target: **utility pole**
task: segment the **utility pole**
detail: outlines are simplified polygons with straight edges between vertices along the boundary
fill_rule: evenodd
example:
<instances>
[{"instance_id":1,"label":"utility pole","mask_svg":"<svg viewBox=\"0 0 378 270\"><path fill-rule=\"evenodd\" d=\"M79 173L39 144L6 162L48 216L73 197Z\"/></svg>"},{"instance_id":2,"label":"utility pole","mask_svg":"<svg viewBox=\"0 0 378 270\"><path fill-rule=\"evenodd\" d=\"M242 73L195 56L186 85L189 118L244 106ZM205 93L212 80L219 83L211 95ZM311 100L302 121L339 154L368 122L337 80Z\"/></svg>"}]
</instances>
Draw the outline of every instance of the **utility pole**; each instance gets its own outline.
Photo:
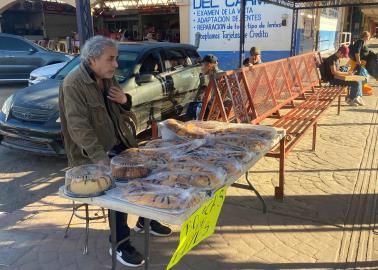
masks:
<instances>
[{"instance_id":1,"label":"utility pole","mask_svg":"<svg viewBox=\"0 0 378 270\"><path fill-rule=\"evenodd\" d=\"M93 32L93 23L91 13L90 0L76 0L76 11L77 23L79 38L80 43L80 47L82 47L86 41L94 35Z\"/></svg>"},{"instance_id":2,"label":"utility pole","mask_svg":"<svg viewBox=\"0 0 378 270\"><path fill-rule=\"evenodd\" d=\"M239 54L239 67L241 68L243 64L243 59L245 40L245 20L246 4L246 0L241 0L240 3L240 35Z\"/></svg>"}]
</instances>

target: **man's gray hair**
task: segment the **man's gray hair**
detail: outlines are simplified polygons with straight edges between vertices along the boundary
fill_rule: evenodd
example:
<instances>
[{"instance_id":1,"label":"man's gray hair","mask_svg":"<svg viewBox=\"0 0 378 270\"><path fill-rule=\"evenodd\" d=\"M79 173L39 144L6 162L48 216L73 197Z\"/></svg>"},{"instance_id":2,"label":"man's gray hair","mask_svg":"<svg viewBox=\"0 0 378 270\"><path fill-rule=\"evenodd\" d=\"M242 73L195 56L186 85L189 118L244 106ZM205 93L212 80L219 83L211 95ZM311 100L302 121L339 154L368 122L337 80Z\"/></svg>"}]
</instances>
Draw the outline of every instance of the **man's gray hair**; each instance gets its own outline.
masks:
<instances>
[{"instance_id":1,"label":"man's gray hair","mask_svg":"<svg viewBox=\"0 0 378 270\"><path fill-rule=\"evenodd\" d=\"M95 59L100 57L104 52L105 47L119 48L118 47L118 45L116 41L102 36L94 36L85 42L84 46L81 50L81 54L80 56L81 60L84 64L89 65L90 63L90 59Z\"/></svg>"}]
</instances>

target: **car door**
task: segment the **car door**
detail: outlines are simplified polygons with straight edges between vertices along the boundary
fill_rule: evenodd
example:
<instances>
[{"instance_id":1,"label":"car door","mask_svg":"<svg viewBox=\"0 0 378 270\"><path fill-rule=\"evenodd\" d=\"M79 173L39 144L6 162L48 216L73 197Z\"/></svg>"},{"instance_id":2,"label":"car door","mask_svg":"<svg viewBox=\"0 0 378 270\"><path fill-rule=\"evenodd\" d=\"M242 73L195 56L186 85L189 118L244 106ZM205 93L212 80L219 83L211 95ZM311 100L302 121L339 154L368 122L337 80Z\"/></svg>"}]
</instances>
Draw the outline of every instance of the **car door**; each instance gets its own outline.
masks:
<instances>
[{"instance_id":1,"label":"car door","mask_svg":"<svg viewBox=\"0 0 378 270\"><path fill-rule=\"evenodd\" d=\"M133 111L136 115L138 123L138 133L145 130L150 127L152 119L161 120L165 118L165 113L168 109L164 103L164 91L163 87L164 83L162 78L160 75L163 70L162 62L160 57L159 50L154 50L146 53L141 57L140 61L136 64L135 73L128 81L124 87L127 93L132 95Z\"/></svg>"},{"instance_id":2,"label":"car door","mask_svg":"<svg viewBox=\"0 0 378 270\"><path fill-rule=\"evenodd\" d=\"M10 47L8 37L0 37L0 80L9 80L16 79L15 64L12 53L9 49Z\"/></svg>"},{"instance_id":3,"label":"car door","mask_svg":"<svg viewBox=\"0 0 378 270\"><path fill-rule=\"evenodd\" d=\"M31 71L41 66L42 60L40 55L38 49L27 42L21 39L16 38L12 37L6 37L7 56L12 69L12 77L15 79L28 79Z\"/></svg>"},{"instance_id":4,"label":"car door","mask_svg":"<svg viewBox=\"0 0 378 270\"><path fill-rule=\"evenodd\" d=\"M178 116L186 112L186 109L189 103L193 101L199 85L199 79L200 67L193 62L192 61L183 48L166 48L163 53L162 58L166 72L163 74L165 79L165 85L169 96L175 108L177 116Z\"/></svg>"}]
</instances>

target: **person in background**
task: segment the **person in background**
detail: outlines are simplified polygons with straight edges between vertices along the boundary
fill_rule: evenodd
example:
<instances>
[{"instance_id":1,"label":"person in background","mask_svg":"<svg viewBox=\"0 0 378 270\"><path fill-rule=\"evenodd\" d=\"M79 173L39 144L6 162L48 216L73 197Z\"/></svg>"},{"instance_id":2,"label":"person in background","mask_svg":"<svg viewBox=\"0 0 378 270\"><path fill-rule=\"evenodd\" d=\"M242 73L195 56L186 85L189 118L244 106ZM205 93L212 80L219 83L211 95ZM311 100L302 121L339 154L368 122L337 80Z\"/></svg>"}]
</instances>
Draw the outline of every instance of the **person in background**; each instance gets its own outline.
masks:
<instances>
[{"instance_id":1,"label":"person in background","mask_svg":"<svg viewBox=\"0 0 378 270\"><path fill-rule=\"evenodd\" d=\"M370 39L371 35L369 31L365 31L361 34L361 38L359 39L349 46L349 55L351 67L351 71L355 71L358 67L367 65L366 64L366 58L369 52L369 47L368 49L367 43Z\"/></svg>"},{"instance_id":2,"label":"person in background","mask_svg":"<svg viewBox=\"0 0 378 270\"><path fill-rule=\"evenodd\" d=\"M148 42L152 42L157 41L153 39L153 33L149 32L149 34L148 32L145 38L145 40L150 41Z\"/></svg>"},{"instance_id":3,"label":"person in background","mask_svg":"<svg viewBox=\"0 0 378 270\"><path fill-rule=\"evenodd\" d=\"M252 47L250 50L250 55L251 55L249 59L251 60L249 60L252 65L255 65L263 63L262 60L261 55L261 51L260 49L256 47Z\"/></svg>"},{"instance_id":4,"label":"person in background","mask_svg":"<svg viewBox=\"0 0 378 270\"><path fill-rule=\"evenodd\" d=\"M156 36L156 41L161 42L162 42L162 38L160 33L157 33Z\"/></svg>"},{"instance_id":5,"label":"person in background","mask_svg":"<svg viewBox=\"0 0 378 270\"><path fill-rule=\"evenodd\" d=\"M250 64L250 58L246 58L245 60L244 58L243 65L245 67L249 67L253 66L251 62Z\"/></svg>"},{"instance_id":6,"label":"person in background","mask_svg":"<svg viewBox=\"0 0 378 270\"><path fill-rule=\"evenodd\" d=\"M79 68L69 74L62 83L59 90L59 107L62 130L69 166L73 167L86 164L97 164L109 167L111 157L129 148L138 146L134 132L128 123L127 116L131 114L132 97L124 93L114 76L117 68L118 46L116 41L102 36L96 36L87 40L81 51L81 64ZM144 264L144 257L130 244L130 229L127 224L127 214L116 211L116 234L117 242L125 241L117 248L117 260L125 266L136 267ZM155 221L151 221L151 234L159 236L167 236L171 234L171 229ZM138 232L144 232L144 219L140 217L134 230Z\"/></svg>"},{"instance_id":7,"label":"person in background","mask_svg":"<svg viewBox=\"0 0 378 270\"><path fill-rule=\"evenodd\" d=\"M344 58L348 58L349 53L349 49L346 45L342 45L336 53L327 58L324 62L324 80L330 82L331 85L339 85L348 86L350 89L349 94L346 100L347 104L354 106L359 106L357 105L363 106L364 104L362 97L362 81L346 81L335 78L337 75L341 76L350 75L352 72L343 72L339 71L340 67L339 59Z\"/></svg>"},{"instance_id":8,"label":"person in background","mask_svg":"<svg viewBox=\"0 0 378 270\"><path fill-rule=\"evenodd\" d=\"M217 73L223 71L218 68L218 58L212 54L208 54L203 57L200 61L201 65L200 81L194 101L189 104L187 114L187 118L191 120L198 119L202 106L202 102L203 96L208 86L209 82Z\"/></svg>"}]
</instances>

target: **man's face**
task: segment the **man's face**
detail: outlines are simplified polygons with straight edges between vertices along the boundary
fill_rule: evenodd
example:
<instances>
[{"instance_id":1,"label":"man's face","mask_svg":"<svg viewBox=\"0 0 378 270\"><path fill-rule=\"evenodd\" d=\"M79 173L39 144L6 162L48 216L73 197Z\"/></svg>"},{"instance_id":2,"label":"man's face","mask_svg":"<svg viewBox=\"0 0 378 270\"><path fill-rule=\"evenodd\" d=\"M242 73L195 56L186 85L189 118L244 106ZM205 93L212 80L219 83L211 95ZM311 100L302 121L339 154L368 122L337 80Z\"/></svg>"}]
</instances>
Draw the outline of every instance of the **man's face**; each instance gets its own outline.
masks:
<instances>
[{"instance_id":1,"label":"man's face","mask_svg":"<svg viewBox=\"0 0 378 270\"><path fill-rule=\"evenodd\" d=\"M203 64L202 62L201 71L204 74L208 74L213 68L214 70L215 64L207 63L209 62L204 62Z\"/></svg>"},{"instance_id":2,"label":"man's face","mask_svg":"<svg viewBox=\"0 0 378 270\"><path fill-rule=\"evenodd\" d=\"M255 64L259 62L261 58L262 57L258 54L254 54L252 57L253 63L251 64Z\"/></svg>"},{"instance_id":3,"label":"man's face","mask_svg":"<svg viewBox=\"0 0 378 270\"><path fill-rule=\"evenodd\" d=\"M110 79L114 77L116 69L118 68L117 58L118 56L118 51L116 48L112 47L106 46L103 53L100 57L95 59L91 59L90 63L91 61L90 67L95 73L98 78L103 79Z\"/></svg>"}]
</instances>

